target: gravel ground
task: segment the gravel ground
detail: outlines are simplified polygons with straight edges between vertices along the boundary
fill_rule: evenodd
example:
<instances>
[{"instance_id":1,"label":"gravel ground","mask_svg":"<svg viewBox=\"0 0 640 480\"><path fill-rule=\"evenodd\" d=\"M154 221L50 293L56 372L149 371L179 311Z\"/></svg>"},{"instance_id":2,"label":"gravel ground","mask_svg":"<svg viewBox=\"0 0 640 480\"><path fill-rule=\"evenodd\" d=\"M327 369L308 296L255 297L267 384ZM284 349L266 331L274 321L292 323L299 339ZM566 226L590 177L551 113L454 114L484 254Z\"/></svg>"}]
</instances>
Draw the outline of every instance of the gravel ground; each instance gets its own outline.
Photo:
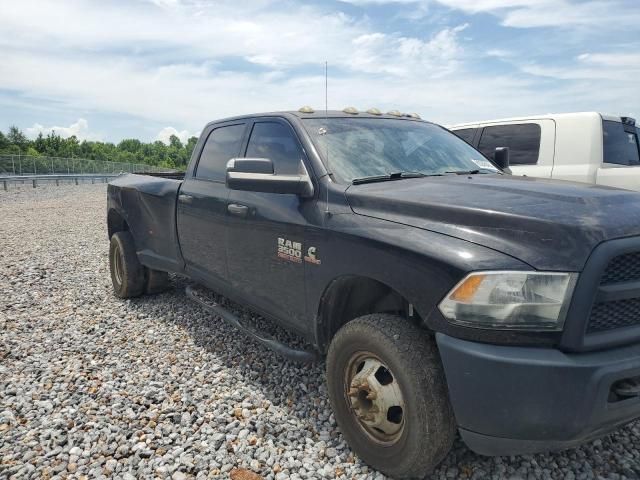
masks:
<instances>
[{"instance_id":1,"label":"gravel ground","mask_svg":"<svg viewBox=\"0 0 640 480\"><path fill-rule=\"evenodd\" d=\"M108 271L105 217L105 185L80 186L16 188L0 193L0 478L6 478L215 478L245 478L231 471L241 467L268 479L305 478L385 478L354 458L338 431L327 398L322 364L297 366L256 345L185 298L185 281L175 277L170 292L127 302L112 296ZM553 454L495 458L477 457L458 440L451 452L432 478L565 478L640 478L640 423L635 423L605 438L576 449Z\"/></svg>"}]
</instances>

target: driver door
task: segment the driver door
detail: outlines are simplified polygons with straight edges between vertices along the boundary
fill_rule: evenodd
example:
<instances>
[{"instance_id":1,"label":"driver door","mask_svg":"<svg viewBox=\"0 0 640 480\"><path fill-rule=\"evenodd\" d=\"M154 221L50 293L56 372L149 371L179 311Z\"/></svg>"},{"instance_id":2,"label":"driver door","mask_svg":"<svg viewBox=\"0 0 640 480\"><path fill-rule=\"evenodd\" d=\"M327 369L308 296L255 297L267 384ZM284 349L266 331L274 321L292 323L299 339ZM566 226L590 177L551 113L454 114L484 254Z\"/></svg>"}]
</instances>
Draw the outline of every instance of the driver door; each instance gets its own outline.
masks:
<instances>
[{"instance_id":1,"label":"driver door","mask_svg":"<svg viewBox=\"0 0 640 480\"><path fill-rule=\"evenodd\" d=\"M234 190L230 190L228 198L228 219L227 234L228 272L233 288L240 292L259 309L276 317L291 322L292 326L300 326L305 313L305 301L303 248L306 222L302 205L305 200L293 194L262 193ZM301 160L305 159L305 154L295 133L289 124L283 119L275 117L257 118L250 127L251 131L244 156L248 158L269 158L273 163L276 174L298 174Z\"/></svg>"}]
</instances>

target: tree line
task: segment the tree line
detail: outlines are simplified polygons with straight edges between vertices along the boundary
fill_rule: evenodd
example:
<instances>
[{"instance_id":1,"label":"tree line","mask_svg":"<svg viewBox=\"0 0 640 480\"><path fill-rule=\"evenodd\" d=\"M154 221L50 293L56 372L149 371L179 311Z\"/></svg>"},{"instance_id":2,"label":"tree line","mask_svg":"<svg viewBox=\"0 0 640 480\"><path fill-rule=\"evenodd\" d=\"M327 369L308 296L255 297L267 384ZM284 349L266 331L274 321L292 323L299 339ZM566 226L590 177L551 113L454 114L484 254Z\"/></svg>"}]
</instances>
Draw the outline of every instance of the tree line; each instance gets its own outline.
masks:
<instances>
[{"instance_id":1,"label":"tree line","mask_svg":"<svg viewBox=\"0 0 640 480\"><path fill-rule=\"evenodd\" d=\"M45 136L41 133L34 139L29 139L17 126L12 126L6 134L0 130L0 155L21 155L81 158L104 161L131 163L142 163L160 167L185 170L198 138L193 135L184 145L177 136L171 135L169 145L159 141L146 143L136 139L125 139L116 144L108 142L80 140L75 136L64 138L52 131Z\"/></svg>"}]
</instances>

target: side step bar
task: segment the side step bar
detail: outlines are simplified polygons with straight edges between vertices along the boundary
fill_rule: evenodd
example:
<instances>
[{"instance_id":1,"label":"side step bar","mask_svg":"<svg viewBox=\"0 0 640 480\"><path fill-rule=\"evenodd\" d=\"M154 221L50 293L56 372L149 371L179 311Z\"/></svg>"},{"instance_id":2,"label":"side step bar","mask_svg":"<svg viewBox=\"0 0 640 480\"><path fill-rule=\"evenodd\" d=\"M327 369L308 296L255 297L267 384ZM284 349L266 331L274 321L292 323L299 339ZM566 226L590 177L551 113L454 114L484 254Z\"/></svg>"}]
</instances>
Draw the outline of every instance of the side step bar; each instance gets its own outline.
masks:
<instances>
[{"instance_id":1,"label":"side step bar","mask_svg":"<svg viewBox=\"0 0 640 480\"><path fill-rule=\"evenodd\" d=\"M190 285L185 288L186 295L207 310L212 313L218 316L262 345L293 361L310 363L316 361L318 357L314 352L299 349L295 349L286 344L275 339L266 333L260 332L250 326L245 325L237 316L217 303L209 301L201 297L193 287Z\"/></svg>"}]
</instances>

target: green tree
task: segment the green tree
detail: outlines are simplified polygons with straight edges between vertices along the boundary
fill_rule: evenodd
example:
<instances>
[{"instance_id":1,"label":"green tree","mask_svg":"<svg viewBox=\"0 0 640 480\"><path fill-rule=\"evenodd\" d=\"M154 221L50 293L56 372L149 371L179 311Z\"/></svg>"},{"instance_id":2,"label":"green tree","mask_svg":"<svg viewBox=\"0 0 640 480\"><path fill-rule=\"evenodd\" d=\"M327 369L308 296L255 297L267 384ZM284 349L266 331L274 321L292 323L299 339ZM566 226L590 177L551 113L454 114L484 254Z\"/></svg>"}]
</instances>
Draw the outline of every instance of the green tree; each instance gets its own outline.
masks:
<instances>
[{"instance_id":1,"label":"green tree","mask_svg":"<svg viewBox=\"0 0 640 480\"><path fill-rule=\"evenodd\" d=\"M41 153L45 152L46 144L45 139L41 131L38 135L37 137L33 142L33 148L40 153Z\"/></svg>"},{"instance_id":2,"label":"green tree","mask_svg":"<svg viewBox=\"0 0 640 480\"><path fill-rule=\"evenodd\" d=\"M23 132L16 126L12 126L7 134L0 132L0 154L22 154L45 157L72 157L77 158L76 165L83 165L83 159L90 160L118 162L130 164L144 164L184 170L198 141L198 137L191 137L184 145L176 135L171 136L168 145L160 141L145 143L137 139L124 139L116 145L112 143L85 140L80 141L74 136L63 138L54 131L49 132L46 136L41 133L33 140L29 140ZM38 170L45 169L49 160L43 158L38 161ZM84 162L88 165L93 165L93 162Z\"/></svg>"},{"instance_id":3,"label":"green tree","mask_svg":"<svg viewBox=\"0 0 640 480\"><path fill-rule=\"evenodd\" d=\"M26 151L25 154L31 156L39 157L40 156L40 152L32 146L29 146Z\"/></svg>"},{"instance_id":4,"label":"green tree","mask_svg":"<svg viewBox=\"0 0 640 480\"><path fill-rule=\"evenodd\" d=\"M19 128L15 126L11 126L8 133L7 138L10 144L18 147L20 153L21 152L26 151L27 147L28 147L29 141L23 132Z\"/></svg>"},{"instance_id":5,"label":"green tree","mask_svg":"<svg viewBox=\"0 0 640 480\"><path fill-rule=\"evenodd\" d=\"M143 144L140 140L136 139L123 139L117 146L118 150L125 152L129 152L135 154L141 150Z\"/></svg>"},{"instance_id":6,"label":"green tree","mask_svg":"<svg viewBox=\"0 0 640 480\"><path fill-rule=\"evenodd\" d=\"M8 148L10 144L9 140L8 140L7 136L5 136L3 132L0 131L0 152L1 152Z\"/></svg>"}]
</instances>

